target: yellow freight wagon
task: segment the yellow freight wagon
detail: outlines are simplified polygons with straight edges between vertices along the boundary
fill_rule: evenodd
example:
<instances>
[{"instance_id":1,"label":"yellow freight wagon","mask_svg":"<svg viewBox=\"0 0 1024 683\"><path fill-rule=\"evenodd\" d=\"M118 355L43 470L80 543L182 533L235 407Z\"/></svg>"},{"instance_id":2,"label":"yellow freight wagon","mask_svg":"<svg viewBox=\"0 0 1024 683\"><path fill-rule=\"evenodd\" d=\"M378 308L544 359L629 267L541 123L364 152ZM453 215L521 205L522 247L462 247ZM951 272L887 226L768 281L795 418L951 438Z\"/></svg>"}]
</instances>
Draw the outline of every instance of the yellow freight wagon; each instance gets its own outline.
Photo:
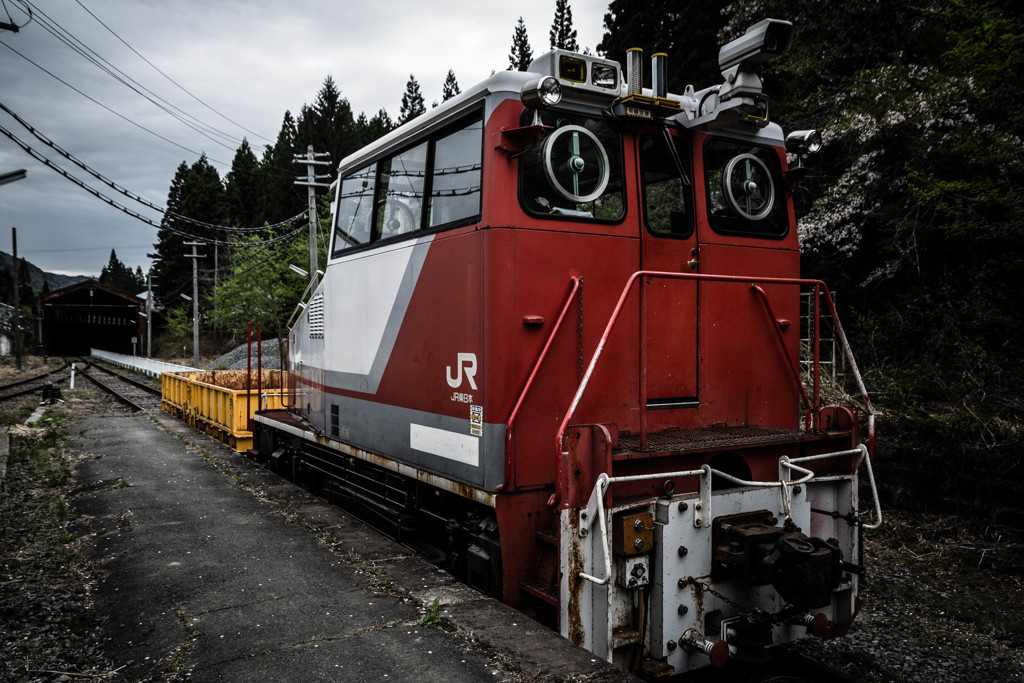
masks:
<instances>
[{"instance_id":1,"label":"yellow freight wagon","mask_svg":"<svg viewBox=\"0 0 1024 683\"><path fill-rule=\"evenodd\" d=\"M262 383L254 369L247 384L246 370L230 371L226 370L201 372L162 372L162 409L178 417L193 427L206 433L243 453L252 447L252 434L248 423L257 409L280 409L288 407L287 388L287 374L277 370L262 370Z\"/></svg>"}]
</instances>

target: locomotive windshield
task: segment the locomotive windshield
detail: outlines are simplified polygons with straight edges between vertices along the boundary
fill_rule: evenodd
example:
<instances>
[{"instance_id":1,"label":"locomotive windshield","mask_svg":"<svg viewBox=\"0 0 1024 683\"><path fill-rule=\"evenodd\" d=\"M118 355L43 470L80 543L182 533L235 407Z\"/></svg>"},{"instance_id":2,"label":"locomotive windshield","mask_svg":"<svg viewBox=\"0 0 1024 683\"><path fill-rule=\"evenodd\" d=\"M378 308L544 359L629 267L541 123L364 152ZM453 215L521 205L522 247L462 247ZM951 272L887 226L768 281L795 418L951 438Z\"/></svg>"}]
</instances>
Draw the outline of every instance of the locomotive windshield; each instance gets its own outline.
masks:
<instances>
[{"instance_id":1,"label":"locomotive windshield","mask_svg":"<svg viewBox=\"0 0 1024 683\"><path fill-rule=\"evenodd\" d=\"M644 218L647 229L657 236L687 238L693 233L692 189L688 171L690 153L682 139L669 135L666 130L645 135L640 142L640 162L643 186Z\"/></svg>"},{"instance_id":2,"label":"locomotive windshield","mask_svg":"<svg viewBox=\"0 0 1024 683\"><path fill-rule=\"evenodd\" d=\"M771 148L728 139L714 138L708 140L704 149L706 186L709 220L712 228L719 233L781 238L787 234L788 226L785 197L781 189L781 169L777 153Z\"/></svg>"},{"instance_id":3,"label":"locomotive windshield","mask_svg":"<svg viewBox=\"0 0 1024 683\"><path fill-rule=\"evenodd\" d=\"M551 128L539 134L523 155L519 166L520 200L525 210L534 215L546 217L570 217L576 220L616 222L622 219L625 208L622 179L621 139L617 131L605 121L561 112L544 110L539 112L540 123Z\"/></svg>"}]
</instances>

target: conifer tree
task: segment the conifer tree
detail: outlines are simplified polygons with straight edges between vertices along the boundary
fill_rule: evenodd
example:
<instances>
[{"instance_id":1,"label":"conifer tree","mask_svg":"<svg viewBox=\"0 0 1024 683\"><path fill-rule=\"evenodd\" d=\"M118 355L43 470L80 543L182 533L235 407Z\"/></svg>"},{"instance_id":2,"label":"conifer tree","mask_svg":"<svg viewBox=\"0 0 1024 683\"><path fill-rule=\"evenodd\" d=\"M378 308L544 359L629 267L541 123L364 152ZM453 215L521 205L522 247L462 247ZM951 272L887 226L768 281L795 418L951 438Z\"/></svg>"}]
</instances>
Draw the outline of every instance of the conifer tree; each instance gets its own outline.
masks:
<instances>
[{"instance_id":1,"label":"conifer tree","mask_svg":"<svg viewBox=\"0 0 1024 683\"><path fill-rule=\"evenodd\" d=\"M513 70L526 71L533 58L533 54L532 49L529 43L527 32L523 18L519 17L513 36L513 40L509 57L509 70Z\"/></svg>"},{"instance_id":2,"label":"conifer tree","mask_svg":"<svg viewBox=\"0 0 1024 683\"><path fill-rule=\"evenodd\" d=\"M329 154L330 161L335 164L358 148L355 132L355 121L349 101L342 96L332 77L327 75L312 107L304 105L300 111L300 115L296 125L298 153L303 155L307 150L307 146L312 144L315 152Z\"/></svg>"},{"instance_id":3,"label":"conifer tree","mask_svg":"<svg viewBox=\"0 0 1024 683\"><path fill-rule=\"evenodd\" d=\"M167 209L158 232L155 253L147 255L152 258L155 278L154 286L160 298L169 304L182 292L191 291L192 266L191 261L184 253L191 253L191 249L184 246L184 242L199 239L215 239L213 231L183 219L184 217L197 221L219 225L224 225L225 201L225 190L217 171L203 156L190 167L183 162L179 166L168 194Z\"/></svg>"},{"instance_id":4,"label":"conifer tree","mask_svg":"<svg viewBox=\"0 0 1024 683\"><path fill-rule=\"evenodd\" d=\"M234 157L231 169L225 177L228 218L229 224L238 227L251 227L263 224L261 200L260 173L259 163L247 140L244 138Z\"/></svg>"},{"instance_id":5,"label":"conifer tree","mask_svg":"<svg viewBox=\"0 0 1024 683\"><path fill-rule=\"evenodd\" d=\"M293 159L298 150L296 123L290 111L286 110L277 139L274 145L266 149L260 167L262 182L262 221L269 223L275 223L299 214L307 205L306 193L295 192L294 180L297 174Z\"/></svg>"},{"instance_id":6,"label":"conifer tree","mask_svg":"<svg viewBox=\"0 0 1024 683\"><path fill-rule=\"evenodd\" d=\"M573 27L572 11L567 0L556 0L555 16L549 33L551 49L563 49L575 52L579 51L577 40L577 32Z\"/></svg>"},{"instance_id":7,"label":"conifer tree","mask_svg":"<svg viewBox=\"0 0 1024 683\"><path fill-rule=\"evenodd\" d=\"M127 294L137 295L145 284L139 280L129 267L119 260L116 254L116 250L112 249L108 263L101 271L99 279L100 284L107 285Z\"/></svg>"},{"instance_id":8,"label":"conifer tree","mask_svg":"<svg viewBox=\"0 0 1024 683\"><path fill-rule=\"evenodd\" d=\"M453 70L449 69L446 79L443 86L442 100L446 101L462 93L455 76Z\"/></svg>"},{"instance_id":9,"label":"conifer tree","mask_svg":"<svg viewBox=\"0 0 1024 683\"><path fill-rule=\"evenodd\" d=\"M425 102L420 90L420 86L413 75L411 74L402 98L398 123L400 125L405 123L426 112Z\"/></svg>"}]
</instances>

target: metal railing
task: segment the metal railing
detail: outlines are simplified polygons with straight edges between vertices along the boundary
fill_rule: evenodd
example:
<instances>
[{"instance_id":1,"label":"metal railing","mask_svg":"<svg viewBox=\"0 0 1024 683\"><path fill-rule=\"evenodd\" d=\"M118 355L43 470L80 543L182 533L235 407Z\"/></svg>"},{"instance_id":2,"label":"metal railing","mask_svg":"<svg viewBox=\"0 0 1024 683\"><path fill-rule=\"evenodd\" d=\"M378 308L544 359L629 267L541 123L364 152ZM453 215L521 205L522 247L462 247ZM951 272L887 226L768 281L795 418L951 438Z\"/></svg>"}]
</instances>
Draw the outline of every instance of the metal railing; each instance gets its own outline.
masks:
<instances>
[{"instance_id":1,"label":"metal railing","mask_svg":"<svg viewBox=\"0 0 1024 683\"><path fill-rule=\"evenodd\" d=\"M854 471L858 470L861 464L865 465L874 502L874 523L860 523L866 529L876 529L881 525L882 515L870 458L863 444L854 449L795 458L781 457L779 462L780 479L776 481L749 481L712 468L706 464L698 469L675 472L613 477L605 473L600 474L595 483L586 508L580 512L579 535L586 538L596 516L598 522L604 572L604 577L599 577L580 571L577 576L598 585L606 585L612 576L611 559L606 514L605 495L612 484L661 479L700 477L698 492L699 504L694 506L694 524L703 527L709 526L712 516L712 483L714 475L742 487L769 488L779 488L783 511L786 517L790 518L792 488L815 480L826 481L832 477L817 477L815 472L795 464L846 456L860 456ZM795 473L798 477L791 479L782 478L781 474L783 470Z\"/></svg>"},{"instance_id":2,"label":"metal railing","mask_svg":"<svg viewBox=\"0 0 1024 683\"><path fill-rule=\"evenodd\" d=\"M170 363L141 357L115 353L93 348L89 350L91 356L105 360L121 367L138 371L158 378L163 372L202 372L200 368Z\"/></svg>"},{"instance_id":3,"label":"metal railing","mask_svg":"<svg viewBox=\"0 0 1024 683\"><path fill-rule=\"evenodd\" d=\"M867 451L869 459L874 455L874 413L870 399L837 314L833 300L826 285L822 281L809 279L738 276L652 271L637 271L627 281L612 312L555 437L558 474L557 481L561 482L563 461L568 459L568 446L565 433L577 409L627 300L639 281L641 290L640 324L643 331L646 324L646 308L643 304L642 282L661 279L750 284L753 294L760 297L778 337L782 334L780 324L774 316L764 290L759 285L764 284L806 286L814 288L816 299L825 301L835 333L844 351L851 374L856 381L867 415L868 437ZM801 383L799 364L790 360L780 337L781 347L804 399L809 416L815 419L820 401L819 341L815 337L812 379L812 394L809 398ZM640 447L647 447L647 421L646 388L642 379L644 373L640 373ZM641 333L641 363L644 363L646 346L645 334ZM806 423L810 427L815 422L809 419ZM815 325L816 335L821 325Z\"/></svg>"}]
</instances>

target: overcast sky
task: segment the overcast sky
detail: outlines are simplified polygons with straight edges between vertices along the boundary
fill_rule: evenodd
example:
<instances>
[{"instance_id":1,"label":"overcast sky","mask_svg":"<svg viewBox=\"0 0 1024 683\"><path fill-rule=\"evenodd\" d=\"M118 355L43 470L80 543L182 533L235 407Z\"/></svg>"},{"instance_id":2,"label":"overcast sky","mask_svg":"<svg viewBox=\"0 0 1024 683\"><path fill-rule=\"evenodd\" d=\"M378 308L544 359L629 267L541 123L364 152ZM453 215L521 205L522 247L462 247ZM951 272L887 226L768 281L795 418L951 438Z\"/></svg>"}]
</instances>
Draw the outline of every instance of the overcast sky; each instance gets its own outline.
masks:
<instances>
[{"instance_id":1,"label":"overcast sky","mask_svg":"<svg viewBox=\"0 0 1024 683\"><path fill-rule=\"evenodd\" d=\"M258 153L276 138L286 109L296 114L304 103L312 104L325 78L330 74L355 113L371 116L383 107L396 119L409 74L415 75L428 106L441 99L442 83L451 68L463 90L489 76L492 70L506 70L516 21L523 16L535 57L547 50L556 0L520 0L514 3L479 0L402 0L281 2L273 0L30 0L36 19L28 21L25 0L0 0L0 22L23 26L17 34L0 28L0 102L47 138L114 182L162 207L177 166L183 161L190 165L204 152L223 178L243 135ZM0 132L0 174L26 168L28 178L0 186L0 250L12 252L11 227L17 227L18 253L46 271L97 276L114 248L124 264L147 271L156 229L109 206L28 155ZM45 25L72 38L173 105L235 139L222 144L200 135L105 73L51 34ZM110 197L159 223L160 215L114 192L43 144L11 116L0 109L0 125L35 150ZM601 39L608 0L569 0L580 45L594 50Z\"/></svg>"}]
</instances>

